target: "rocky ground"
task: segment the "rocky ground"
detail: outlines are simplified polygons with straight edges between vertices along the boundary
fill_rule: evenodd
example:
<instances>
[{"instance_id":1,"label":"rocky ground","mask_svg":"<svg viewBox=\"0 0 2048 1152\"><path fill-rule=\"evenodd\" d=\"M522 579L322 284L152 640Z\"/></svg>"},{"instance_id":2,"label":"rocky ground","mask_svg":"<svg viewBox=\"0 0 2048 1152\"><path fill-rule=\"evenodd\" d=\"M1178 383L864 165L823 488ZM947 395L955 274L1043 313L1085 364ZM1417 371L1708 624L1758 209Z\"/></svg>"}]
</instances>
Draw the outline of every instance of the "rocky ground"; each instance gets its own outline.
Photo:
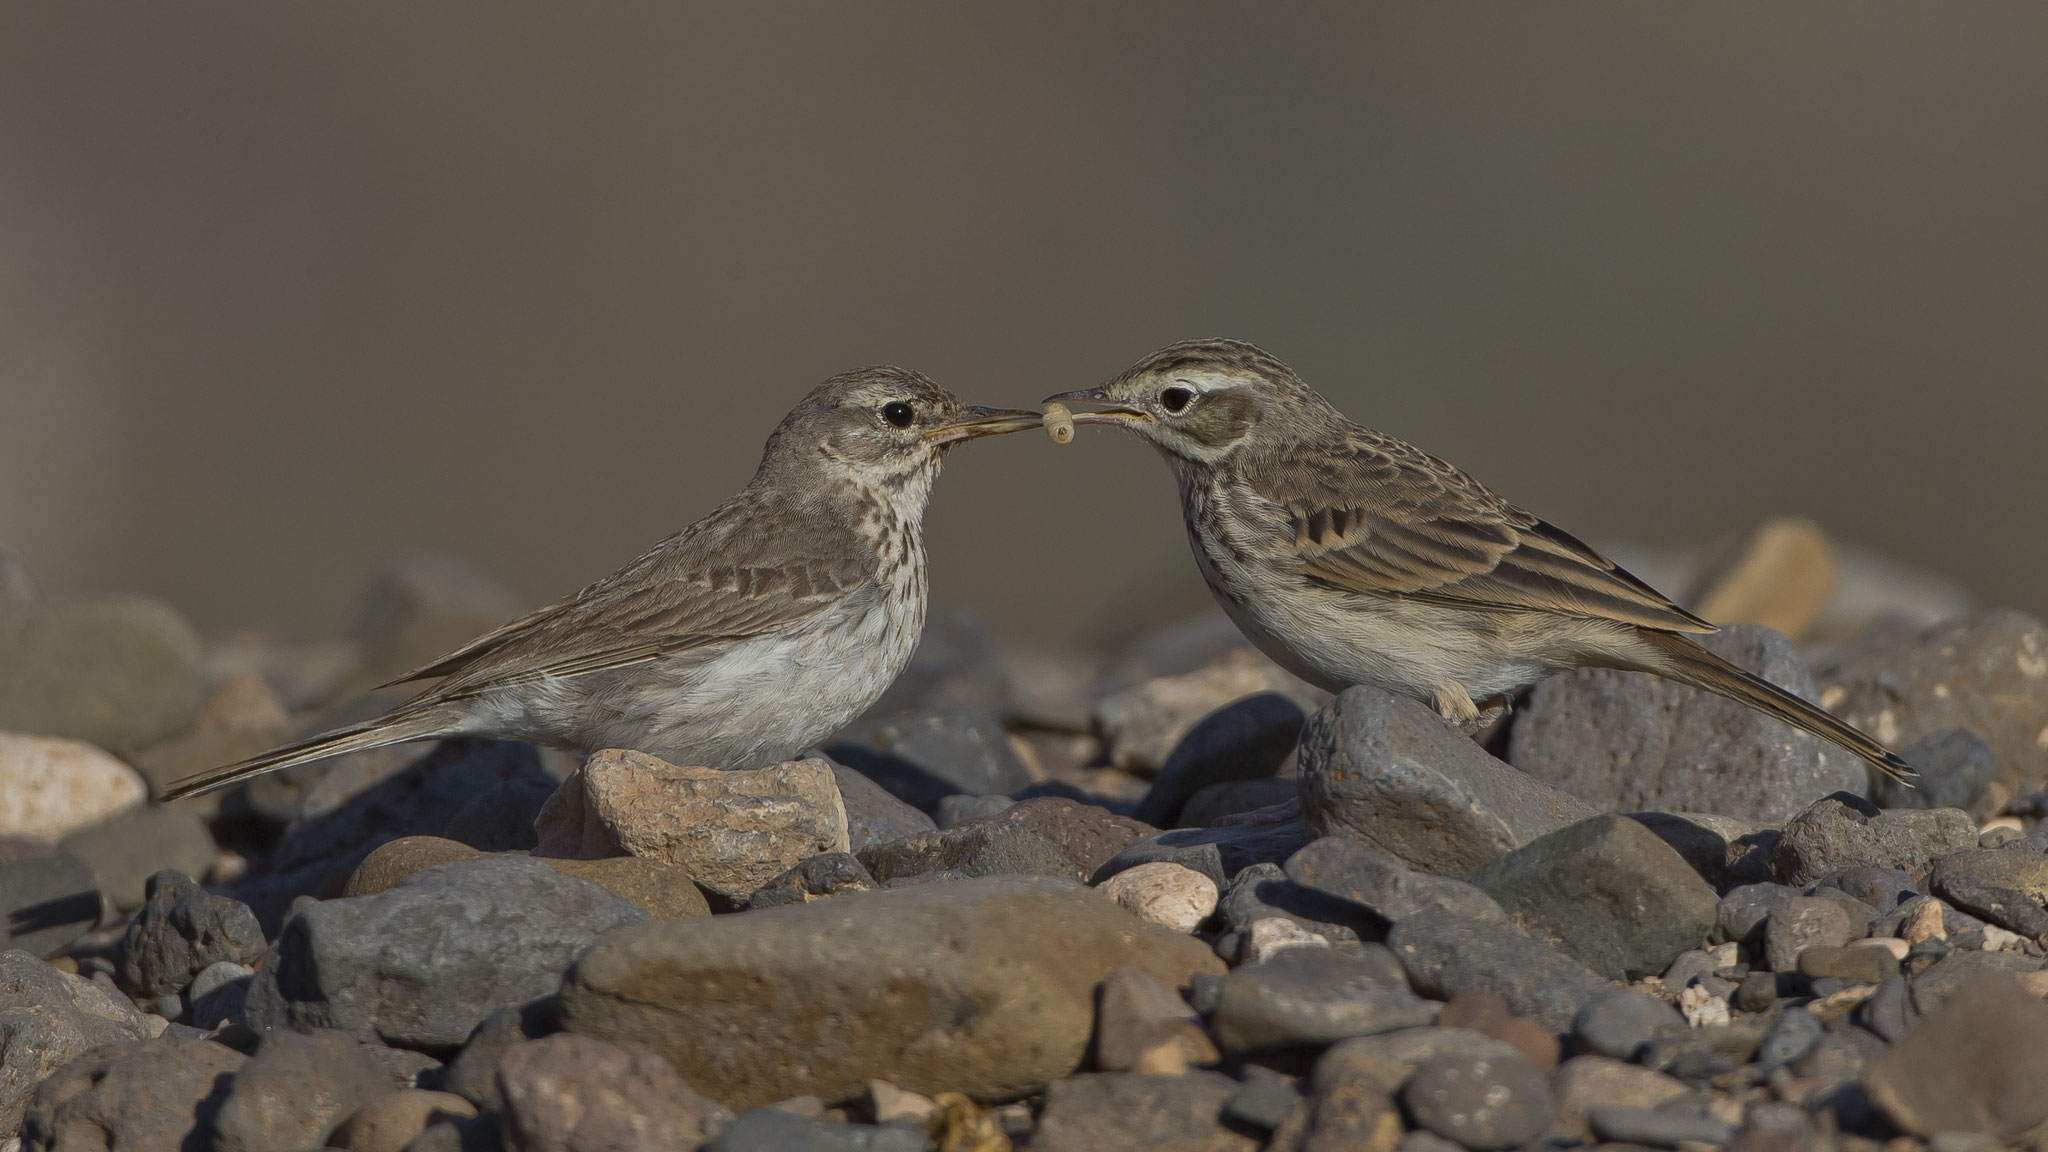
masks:
<instances>
[{"instance_id":1,"label":"rocky ground","mask_svg":"<svg viewBox=\"0 0 2048 1152\"><path fill-rule=\"evenodd\" d=\"M355 636L324 646L196 636L169 608L139 600L48 606L18 563L0 555L0 1022L0 1137L27 1149L609 1149L1133 1152L1570 1147L1776 1150L2036 1147L2048 1118L2048 635L2025 614L1969 611L1943 585L1836 552L1806 525L1774 521L1730 551L1644 573L1729 621L1716 650L1826 704L1901 749L1922 773L1919 789L1872 785L1859 761L1735 706L1645 677L1592 671L1552 677L1470 739L1422 707L1361 687L1332 700L1290 679L1209 619L1154 636L1103 665L1002 654L970 619L936 615L914 668L873 713L811 758L747 773L713 773L616 750L578 762L517 744L459 740L345 757L177 805L153 801L167 781L363 711L362 689L497 622L518 607L483 581L434 562L400 564L377 586Z\"/></svg>"}]
</instances>

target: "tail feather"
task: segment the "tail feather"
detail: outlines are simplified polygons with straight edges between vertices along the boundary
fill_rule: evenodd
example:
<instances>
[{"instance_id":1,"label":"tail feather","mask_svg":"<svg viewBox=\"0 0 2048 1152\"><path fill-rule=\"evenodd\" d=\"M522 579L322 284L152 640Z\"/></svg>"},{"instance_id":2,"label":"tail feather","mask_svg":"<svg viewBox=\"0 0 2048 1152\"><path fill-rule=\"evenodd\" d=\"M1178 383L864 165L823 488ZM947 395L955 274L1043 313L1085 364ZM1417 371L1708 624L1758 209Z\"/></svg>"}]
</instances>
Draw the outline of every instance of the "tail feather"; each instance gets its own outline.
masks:
<instances>
[{"instance_id":1,"label":"tail feather","mask_svg":"<svg viewBox=\"0 0 2048 1152\"><path fill-rule=\"evenodd\" d=\"M175 781L162 795L164 801L177 800L211 791L254 776L335 755L368 750L417 739L451 734L444 718L429 711L395 714L319 734L271 750L242 761Z\"/></svg>"},{"instance_id":2,"label":"tail feather","mask_svg":"<svg viewBox=\"0 0 2048 1152\"><path fill-rule=\"evenodd\" d=\"M1905 783L1918 774L1905 761L1873 737L1822 708L1766 680L1725 661L1686 636L1638 628L1638 635L1669 660L1667 667L1651 669L1664 676L1747 705L1853 753L1884 774Z\"/></svg>"}]
</instances>

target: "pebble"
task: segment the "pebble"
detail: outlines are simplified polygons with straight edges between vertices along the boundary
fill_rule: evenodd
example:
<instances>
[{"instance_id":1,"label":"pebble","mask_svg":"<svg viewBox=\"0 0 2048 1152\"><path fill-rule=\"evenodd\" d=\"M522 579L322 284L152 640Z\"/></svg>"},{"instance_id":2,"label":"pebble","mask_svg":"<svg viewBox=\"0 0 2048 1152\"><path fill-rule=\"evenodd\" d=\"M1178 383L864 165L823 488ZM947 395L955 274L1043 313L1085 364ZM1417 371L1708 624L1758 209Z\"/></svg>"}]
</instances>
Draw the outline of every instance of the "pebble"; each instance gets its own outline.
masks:
<instances>
[{"instance_id":1,"label":"pebble","mask_svg":"<svg viewBox=\"0 0 2048 1152\"><path fill-rule=\"evenodd\" d=\"M847 892L871 890L877 886L875 879L865 866L851 853L834 853L811 855L755 891L746 905L747 910L790 904L801 904Z\"/></svg>"},{"instance_id":2,"label":"pebble","mask_svg":"<svg viewBox=\"0 0 2048 1152\"><path fill-rule=\"evenodd\" d=\"M11 1131L19 1118L23 1147L41 1152L69 1152L69 1148L167 1150L218 1147L208 1115L220 1103L225 1085L246 1060L243 1054L222 1044L186 1035L165 1035L158 1038L109 1043L71 1059L57 1058L24 1112L17 1103L8 1114L0 1113L0 1131Z\"/></svg>"},{"instance_id":3,"label":"pebble","mask_svg":"<svg viewBox=\"0 0 2048 1152\"><path fill-rule=\"evenodd\" d=\"M1464 881L1413 870L1394 857L1345 836L1323 836L1307 844L1287 859L1284 869L1288 878L1298 885L1358 905L1389 925L1427 908L1436 908L1474 920L1506 922L1507 914L1490 894Z\"/></svg>"},{"instance_id":4,"label":"pebble","mask_svg":"<svg viewBox=\"0 0 2048 1152\"><path fill-rule=\"evenodd\" d=\"M1947 729L1927 734L1899 753L1919 773L1910 785L1881 774L1873 774L1869 798L1881 808L1955 808L1983 816L1980 806L1997 774L1997 758L1987 742L1968 729Z\"/></svg>"},{"instance_id":5,"label":"pebble","mask_svg":"<svg viewBox=\"0 0 2048 1152\"><path fill-rule=\"evenodd\" d=\"M1595 1135L1610 1143L1672 1148L1687 1144L1725 1145L1734 1138L1734 1129L1726 1122L1714 1117L1674 1110L1605 1106L1591 1108L1587 1115L1588 1124Z\"/></svg>"},{"instance_id":6,"label":"pebble","mask_svg":"<svg viewBox=\"0 0 2048 1152\"><path fill-rule=\"evenodd\" d=\"M518 1006L497 1010L478 1024L442 1071L440 1087L469 1101L483 1112L502 1112L506 1105L497 1071L505 1053L525 1041L552 1035L558 1030L556 999L551 995Z\"/></svg>"},{"instance_id":7,"label":"pebble","mask_svg":"<svg viewBox=\"0 0 2048 1152\"><path fill-rule=\"evenodd\" d=\"M548 802L536 824L541 840L535 856L590 858L627 854L659 860L681 869L709 893L737 907L757 889L810 854L849 851L847 815L829 762L821 759L796 760L746 772L673 765L644 753L614 749L593 753Z\"/></svg>"},{"instance_id":8,"label":"pebble","mask_svg":"<svg viewBox=\"0 0 2048 1152\"><path fill-rule=\"evenodd\" d=\"M1730 890L1721 897L1716 910L1716 934L1720 939L1750 945L1761 944L1769 917L1778 908L1801 893L1799 889L1771 882L1761 882L1741 885Z\"/></svg>"},{"instance_id":9,"label":"pebble","mask_svg":"<svg viewBox=\"0 0 2048 1152\"><path fill-rule=\"evenodd\" d=\"M306 1035L278 1031L265 1036L253 1057L239 1067L214 1119L215 1147L219 1152L266 1152L273 1149L323 1147L339 1124L364 1105L400 1088L367 1046L337 1031Z\"/></svg>"},{"instance_id":10,"label":"pebble","mask_svg":"<svg viewBox=\"0 0 2048 1152\"><path fill-rule=\"evenodd\" d=\"M513 1045L500 1059L498 1074L510 1147L526 1152L570 1152L581 1149L692 1148L723 1131L734 1117L723 1105L699 1094L659 1057L649 1052L625 1049L588 1036L562 1033Z\"/></svg>"},{"instance_id":11,"label":"pebble","mask_svg":"<svg viewBox=\"0 0 2048 1152\"><path fill-rule=\"evenodd\" d=\"M1196 1014L1180 996L1143 969L1126 964L1111 971L1101 985L1095 1037L1096 1064L1102 1071L1128 1071L1151 1075L1176 1075L1185 1073L1190 1065L1216 1063L1220 1052L1203 1029Z\"/></svg>"},{"instance_id":12,"label":"pebble","mask_svg":"<svg viewBox=\"0 0 2048 1152\"><path fill-rule=\"evenodd\" d=\"M1267 693L1284 695L1305 711L1325 698L1291 677L1266 658L1246 648L1236 646L1197 671L1146 680L1102 697L1094 707L1093 721L1108 743L1112 765L1149 776L1160 773L1173 753L1205 718L1238 700Z\"/></svg>"},{"instance_id":13,"label":"pebble","mask_svg":"<svg viewBox=\"0 0 2048 1152\"><path fill-rule=\"evenodd\" d=\"M1264 863L1245 868L1234 877L1219 903L1218 915L1227 931L1242 933L1260 919L1285 918L1330 941L1359 939L1360 929L1378 935L1373 918L1356 905L1319 890L1292 882L1279 865Z\"/></svg>"},{"instance_id":14,"label":"pebble","mask_svg":"<svg viewBox=\"0 0 2048 1152\"><path fill-rule=\"evenodd\" d=\"M1599 1106L1653 1108L1688 1093L1687 1085L1670 1075L1600 1055L1580 1055L1564 1062L1553 1079L1553 1089L1558 1105L1558 1129L1565 1134L1582 1138L1587 1131L1586 1120L1589 1110Z\"/></svg>"},{"instance_id":15,"label":"pebble","mask_svg":"<svg viewBox=\"0 0 2048 1152\"><path fill-rule=\"evenodd\" d=\"M1219 898L1216 883L1201 873L1174 863L1161 861L1139 865L1117 874L1101 884L1098 890L1135 915L1178 932L1192 932L1215 911Z\"/></svg>"},{"instance_id":16,"label":"pebble","mask_svg":"<svg viewBox=\"0 0 2048 1152\"><path fill-rule=\"evenodd\" d=\"M407 878L392 890L375 895L318 902L294 915L259 969L247 1002L248 1023L257 1030L337 1028L362 1038L423 1049L454 1048L490 1013L553 991L567 966L605 930L647 923L646 913L594 884L561 875L541 861L511 856L441 864Z\"/></svg>"},{"instance_id":17,"label":"pebble","mask_svg":"<svg viewBox=\"0 0 2048 1152\"><path fill-rule=\"evenodd\" d=\"M54 841L143 803L148 791L140 776L116 758L94 746L74 739L0 731L0 836Z\"/></svg>"},{"instance_id":18,"label":"pebble","mask_svg":"<svg viewBox=\"0 0 2048 1152\"><path fill-rule=\"evenodd\" d=\"M931 816L896 797L864 773L834 761L831 767L847 814L849 851L858 851L872 844L881 843L933 830L936 824Z\"/></svg>"},{"instance_id":19,"label":"pebble","mask_svg":"<svg viewBox=\"0 0 2048 1152\"><path fill-rule=\"evenodd\" d=\"M198 713L204 691L201 644L189 623L168 605L149 599L114 599L58 606L17 616L0 633L0 731L63 738L119 753L131 753L189 729ZM21 785L9 779L0 792L14 797ZM14 758L0 745L0 766Z\"/></svg>"},{"instance_id":20,"label":"pebble","mask_svg":"<svg viewBox=\"0 0 2048 1152\"><path fill-rule=\"evenodd\" d=\"M1836 596L1837 572L1833 546L1819 526L1806 518L1780 516L1763 519L1738 546L1722 551L1710 566L1696 575L1692 594L1685 599L1707 620L1757 625L1797 638L1805 633L1821 616Z\"/></svg>"},{"instance_id":21,"label":"pebble","mask_svg":"<svg viewBox=\"0 0 2048 1152\"><path fill-rule=\"evenodd\" d=\"M757 1107L796 1091L847 1099L874 1077L929 1096L952 1090L983 1098L1034 1092L1078 1067L1094 1026L1096 988L1119 965L1135 964L1173 988L1197 973L1221 974L1223 965L1203 942L1141 921L1092 891L1041 878L982 878L843 896L736 916L641 927L607 934L576 962L561 988L562 1023L573 1032L627 1041L661 1054L692 1086L736 1108Z\"/></svg>"},{"instance_id":22,"label":"pebble","mask_svg":"<svg viewBox=\"0 0 2048 1152\"><path fill-rule=\"evenodd\" d=\"M83 1054L100 1046L144 1039L147 1030L144 1020L125 997L90 980L62 972L20 950L0 951L0 1134L17 1129L32 1091L45 1079Z\"/></svg>"},{"instance_id":23,"label":"pebble","mask_svg":"<svg viewBox=\"0 0 2048 1152\"><path fill-rule=\"evenodd\" d=\"M1426 910L1398 922L1390 932L1387 943L1401 963L1413 987L1423 994L1441 999L1465 991L1486 990L1499 994L1515 1014L1530 1017L1555 1034L1569 1031L1577 1014L1591 1001L1616 986L1555 949L1502 925L1473 921L1438 910Z\"/></svg>"},{"instance_id":24,"label":"pebble","mask_svg":"<svg viewBox=\"0 0 2048 1152\"><path fill-rule=\"evenodd\" d=\"M1022 821L992 820L966 824L867 847L856 856L879 883L927 874L953 871L966 876L1027 875L1078 881L1081 875L1074 863L1054 842Z\"/></svg>"},{"instance_id":25,"label":"pebble","mask_svg":"<svg viewBox=\"0 0 2048 1152\"><path fill-rule=\"evenodd\" d=\"M195 877L204 877L214 861L218 850L204 821L188 809L140 806L71 833L60 842L62 849L90 865L100 890L118 910L125 912L141 907L146 897L145 882L161 870L170 869Z\"/></svg>"},{"instance_id":26,"label":"pebble","mask_svg":"<svg viewBox=\"0 0 2048 1152\"><path fill-rule=\"evenodd\" d=\"M1544 1076L1517 1052L1510 1056L1444 1052L1419 1066L1402 1091L1402 1100L1417 1125L1476 1152L1517 1147L1538 1137L1556 1119L1557 1109Z\"/></svg>"},{"instance_id":27,"label":"pebble","mask_svg":"<svg viewBox=\"0 0 2048 1152\"><path fill-rule=\"evenodd\" d=\"M973 795L961 793L942 797L935 806L932 820L936 828L947 829L972 821L996 816L1017 802L1012 798L1004 795Z\"/></svg>"},{"instance_id":28,"label":"pebble","mask_svg":"<svg viewBox=\"0 0 2048 1152\"><path fill-rule=\"evenodd\" d=\"M1255 1152L1261 1142L1221 1126L1222 1106L1237 1088L1236 1082L1218 1073L1197 1072L1182 1076L1143 1076L1127 1073L1095 1073L1066 1077L1048 1086L1038 1126L1030 1139L1032 1152L1097 1152L1108 1149L1153 1150L1186 1149L1195 1152Z\"/></svg>"},{"instance_id":29,"label":"pebble","mask_svg":"<svg viewBox=\"0 0 2048 1152\"><path fill-rule=\"evenodd\" d=\"M1146 837L1157 834L1159 829L1141 820L1111 812L1103 807L1060 796L1037 796L1011 804L991 819L1022 823L1052 841L1074 863L1083 875L1092 875L1117 854Z\"/></svg>"},{"instance_id":30,"label":"pebble","mask_svg":"<svg viewBox=\"0 0 2048 1152\"><path fill-rule=\"evenodd\" d=\"M1289 950L1300 948L1330 948L1334 942L1331 938L1296 920L1284 917L1267 917L1253 921L1239 936L1238 948L1221 953L1241 965L1259 964Z\"/></svg>"},{"instance_id":31,"label":"pebble","mask_svg":"<svg viewBox=\"0 0 2048 1152\"><path fill-rule=\"evenodd\" d=\"M905 1125L872 1126L846 1123L829 1123L771 1108L761 1108L739 1115L716 1137L703 1145L700 1152L924 1152L927 1146L926 1134L921 1128Z\"/></svg>"},{"instance_id":32,"label":"pebble","mask_svg":"<svg viewBox=\"0 0 2048 1152\"><path fill-rule=\"evenodd\" d=\"M1210 877L1222 890L1242 870L1258 863L1281 863L1314 838L1296 805L1287 805L1229 818L1213 828L1162 831L1135 842L1098 868L1091 879L1098 884L1122 870L1157 859L1185 865Z\"/></svg>"},{"instance_id":33,"label":"pebble","mask_svg":"<svg viewBox=\"0 0 2048 1152\"><path fill-rule=\"evenodd\" d=\"M1303 1100L1296 1080L1274 1076L1266 1076L1246 1080L1235 1089L1223 1104L1223 1117L1268 1133L1279 1128Z\"/></svg>"},{"instance_id":34,"label":"pebble","mask_svg":"<svg viewBox=\"0 0 2048 1152\"><path fill-rule=\"evenodd\" d=\"M836 742L827 746L828 755L866 774L902 800L928 813L935 810L939 799L947 795L1009 795L1035 782L1014 748L999 715L987 708L902 714L865 728L865 739L859 743Z\"/></svg>"},{"instance_id":35,"label":"pebble","mask_svg":"<svg viewBox=\"0 0 2048 1152\"><path fill-rule=\"evenodd\" d=\"M2032 938L2048 935L2048 911L2043 905L2048 899L2048 854L2018 849L1976 849L1945 856L1934 864L1929 881L1932 892L1951 904L2010 931Z\"/></svg>"},{"instance_id":36,"label":"pebble","mask_svg":"<svg viewBox=\"0 0 2048 1152\"><path fill-rule=\"evenodd\" d=\"M1239 967L1226 976L1210 1024L1220 1049L1233 1053L1257 1052L1297 1046L1322 1047L1346 1038L1421 1026L1431 1022L1436 1012L1409 989L1397 961L1383 948L1368 945L1365 950L1318 948L1289 949L1260 962Z\"/></svg>"},{"instance_id":37,"label":"pebble","mask_svg":"<svg viewBox=\"0 0 2048 1152\"><path fill-rule=\"evenodd\" d=\"M1917 908L1901 925L1900 936L1910 946L1928 939L1945 939L1947 934L1944 925L1943 906L1937 901L1930 900Z\"/></svg>"},{"instance_id":38,"label":"pebble","mask_svg":"<svg viewBox=\"0 0 2048 1152\"><path fill-rule=\"evenodd\" d=\"M1833 947L1815 945L1802 950L1798 957L1798 971L1811 979L1839 978L1866 984L1877 984L1900 974L1898 959L1883 948Z\"/></svg>"},{"instance_id":39,"label":"pebble","mask_svg":"<svg viewBox=\"0 0 2048 1152\"><path fill-rule=\"evenodd\" d=\"M1802 1059L1818 1042L1825 1031L1822 1022L1810 1012L1801 1008L1791 1008L1780 1014L1756 1052L1757 1063L1766 1071Z\"/></svg>"},{"instance_id":40,"label":"pebble","mask_svg":"<svg viewBox=\"0 0 2048 1152\"><path fill-rule=\"evenodd\" d=\"M1774 971L1792 971L1797 968L1799 953L1816 946L1840 947L1861 934L1861 927L1851 922L1850 915L1836 902L1820 897L1795 897L1777 906L1766 925L1764 939L1764 962Z\"/></svg>"},{"instance_id":41,"label":"pebble","mask_svg":"<svg viewBox=\"0 0 2048 1152\"><path fill-rule=\"evenodd\" d=\"M1433 709L1362 685L1349 689L1314 715L1302 731L1297 770L1303 814L1317 835L1348 835L1423 871L1461 878L1485 862L1596 812L1591 807L1486 754L1472 741L1446 726Z\"/></svg>"},{"instance_id":42,"label":"pebble","mask_svg":"<svg viewBox=\"0 0 2048 1152\"><path fill-rule=\"evenodd\" d=\"M2043 970L2043 961L2013 953L1958 950L1938 960L1911 979L1914 1003L1920 1014L1927 1015L1939 1010L1956 992L1974 982L1998 974L2021 977Z\"/></svg>"},{"instance_id":43,"label":"pebble","mask_svg":"<svg viewBox=\"0 0 2048 1152\"><path fill-rule=\"evenodd\" d=\"M1634 1061L1660 1036L1682 1031L1688 1026L1685 1018L1668 1004L1633 988L1617 988L1593 999L1579 1011L1572 1022L1571 1033L1583 1050L1623 1061Z\"/></svg>"},{"instance_id":44,"label":"pebble","mask_svg":"<svg viewBox=\"0 0 2048 1152\"><path fill-rule=\"evenodd\" d=\"M1716 812L1743 820L1776 821L1789 818L1814 797L1840 789L1862 791L1867 775L1861 760L1750 708L1659 677L1602 669L1581 669L1541 679L1516 717L1509 744L1509 760L1531 775L1606 811ZM1814 681L1796 649L1781 635L1766 628L1737 624L1697 639L1713 653L1811 700L1817 697Z\"/></svg>"},{"instance_id":45,"label":"pebble","mask_svg":"<svg viewBox=\"0 0 2048 1152\"><path fill-rule=\"evenodd\" d=\"M101 899L89 867L78 858L44 843L24 841L0 841L0 949L19 949L39 957L54 956L97 924L101 914Z\"/></svg>"},{"instance_id":46,"label":"pebble","mask_svg":"<svg viewBox=\"0 0 2048 1152\"><path fill-rule=\"evenodd\" d=\"M1298 786L1291 777L1284 779L1264 779L1228 781L1207 786L1199 791L1184 805L1175 821L1176 826L1191 828L1211 827L1230 817L1258 811L1298 800Z\"/></svg>"},{"instance_id":47,"label":"pebble","mask_svg":"<svg viewBox=\"0 0 2048 1152\"><path fill-rule=\"evenodd\" d=\"M1707 1028L1730 1023L1731 1015L1728 999L1711 988L1696 983L1680 991L1677 1005L1690 1026L1696 1029Z\"/></svg>"},{"instance_id":48,"label":"pebble","mask_svg":"<svg viewBox=\"0 0 2048 1152\"><path fill-rule=\"evenodd\" d=\"M877 1124L906 1123L922 1126L939 1110L936 1102L929 1097L904 1090L884 1080L870 1080L867 1085L867 1098L870 1110Z\"/></svg>"},{"instance_id":49,"label":"pebble","mask_svg":"<svg viewBox=\"0 0 2048 1152\"><path fill-rule=\"evenodd\" d=\"M220 679L208 694L189 732L148 746L129 761L148 783L152 796L159 796L171 783L194 774L253 756L287 741L292 735L291 719L284 706L261 677L249 672L234 672Z\"/></svg>"},{"instance_id":50,"label":"pebble","mask_svg":"<svg viewBox=\"0 0 2048 1152\"><path fill-rule=\"evenodd\" d=\"M485 852L529 851L539 844L534 822L558 786L550 779L523 776L501 781L459 808L440 831L442 836Z\"/></svg>"},{"instance_id":51,"label":"pebble","mask_svg":"<svg viewBox=\"0 0 2048 1152\"><path fill-rule=\"evenodd\" d=\"M1174 827L1188 803L1203 790L1227 783L1259 781L1271 783L1292 755L1307 715L1299 702L1279 692L1263 692L1231 702L1206 715L1188 731L1166 758L1134 813L1136 818L1158 827Z\"/></svg>"},{"instance_id":52,"label":"pebble","mask_svg":"<svg viewBox=\"0 0 2048 1152\"><path fill-rule=\"evenodd\" d=\"M1626 980L1663 972L1677 955L1702 943L1716 924L1717 895L1673 849L1641 824L1624 816L1604 815L1584 820L1543 836L1484 865L1471 874L1468 881L1495 899L1518 927L1540 939L1556 940L1559 950L1609 979Z\"/></svg>"},{"instance_id":53,"label":"pebble","mask_svg":"<svg viewBox=\"0 0 2048 1152\"><path fill-rule=\"evenodd\" d=\"M162 996L180 993L204 970L220 961L242 966L255 963L267 945L254 913L245 905L226 897L209 894L181 872L166 870L149 877L146 900L124 934L119 949L117 975L124 989L142 996Z\"/></svg>"},{"instance_id":54,"label":"pebble","mask_svg":"<svg viewBox=\"0 0 2048 1152\"><path fill-rule=\"evenodd\" d=\"M331 1138L330 1146L354 1152L402 1152L411 1141L437 1120L474 1117L476 1109L460 1097L449 1093L417 1089L406 1089L383 1095L360 1107L342 1123Z\"/></svg>"},{"instance_id":55,"label":"pebble","mask_svg":"<svg viewBox=\"0 0 2048 1152\"><path fill-rule=\"evenodd\" d=\"M1871 1097L1898 1128L1924 1137L1943 1132L1967 1132L2009 1142L2048 1118L2048 1093L2018 1088L2048 1082L2048 1007L2009 977L1980 979L1962 987L1870 1063L1865 1084Z\"/></svg>"},{"instance_id":56,"label":"pebble","mask_svg":"<svg viewBox=\"0 0 2048 1152\"><path fill-rule=\"evenodd\" d=\"M204 1030L216 1028L222 1021L240 1022L244 1019L246 998L253 981L253 969L234 961L222 960L211 964L194 977L184 991L185 1019Z\"/></svg>"},{"instance_id":57,"label":"pebble","mask_svg":"<svg viewBox=\"0 0 2048 1152\"><path fill-rule=\"evenodd\" d=\"M1861 866L1901 869L1916 877L1924 875L1931 861L1940 855L1976 847L1977 829L1968 814L1954 809L1895 809L1880 811L1858 796L1838 792L1814 802L1787 823L1768 860L1774 879L1796 886L1808 885L1844 869Z\"/></svg>"}]
</instances>

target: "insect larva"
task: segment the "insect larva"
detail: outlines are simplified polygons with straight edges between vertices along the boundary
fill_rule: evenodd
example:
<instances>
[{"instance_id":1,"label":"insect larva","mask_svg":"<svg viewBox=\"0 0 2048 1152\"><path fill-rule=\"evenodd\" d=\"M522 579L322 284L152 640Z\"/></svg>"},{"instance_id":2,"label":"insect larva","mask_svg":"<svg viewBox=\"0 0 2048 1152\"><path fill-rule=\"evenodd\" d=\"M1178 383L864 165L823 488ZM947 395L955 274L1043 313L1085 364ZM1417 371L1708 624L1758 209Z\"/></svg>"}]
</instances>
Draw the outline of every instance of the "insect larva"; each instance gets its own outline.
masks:
<instances>
[{"instance_id":1,"label":"insect larva","mask_svg":"<svg viewBox=\"0 0 2048 1152\"><path fill-rule=\"evenodd\" d=\"M1075 426L1072 415L1068 408L1062 403L1055 402L1047 405L1044 410L1042 422L1049 437L1057 444L1066 444L1074 438Z\"/></svg>"}]
</instances>

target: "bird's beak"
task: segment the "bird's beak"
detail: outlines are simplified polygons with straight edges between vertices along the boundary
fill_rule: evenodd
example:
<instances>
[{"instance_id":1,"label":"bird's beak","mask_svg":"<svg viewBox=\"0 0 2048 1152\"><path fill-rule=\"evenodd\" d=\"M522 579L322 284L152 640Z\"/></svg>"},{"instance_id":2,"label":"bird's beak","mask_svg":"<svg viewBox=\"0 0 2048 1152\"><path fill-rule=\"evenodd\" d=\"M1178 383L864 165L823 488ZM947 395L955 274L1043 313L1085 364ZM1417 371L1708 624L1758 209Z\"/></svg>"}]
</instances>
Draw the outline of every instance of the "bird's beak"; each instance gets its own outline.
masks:
<instances>
[{"instance_id":1,"label":"bird's beak","mask_svg":"<svg viewBox=\"0 0 2048 1152\"><path fill-rule=\"evenodd\" d=\"M1006 434L1041 427L1042 416L1037 412L976 406L964 407L951 421L927 430L924 434L928 442L941 445L987 436Z\"/></svg>"},{"instance_id":2,"label":"bird's beak","mask_svg":"<svg viewBox=\"0 0 2048 1152\"><path fill-rule=\"evenodd\" d=\"M1094 388L1067 392L1047 397L1042 403L1085 403L1110 405L1100 411L1072 413L1074 424L1094 424L1127 427L1150 422L1153 418L1146 412L1117 405L1110 401L1101 388Z\"/></svg>"}]
</instances>

